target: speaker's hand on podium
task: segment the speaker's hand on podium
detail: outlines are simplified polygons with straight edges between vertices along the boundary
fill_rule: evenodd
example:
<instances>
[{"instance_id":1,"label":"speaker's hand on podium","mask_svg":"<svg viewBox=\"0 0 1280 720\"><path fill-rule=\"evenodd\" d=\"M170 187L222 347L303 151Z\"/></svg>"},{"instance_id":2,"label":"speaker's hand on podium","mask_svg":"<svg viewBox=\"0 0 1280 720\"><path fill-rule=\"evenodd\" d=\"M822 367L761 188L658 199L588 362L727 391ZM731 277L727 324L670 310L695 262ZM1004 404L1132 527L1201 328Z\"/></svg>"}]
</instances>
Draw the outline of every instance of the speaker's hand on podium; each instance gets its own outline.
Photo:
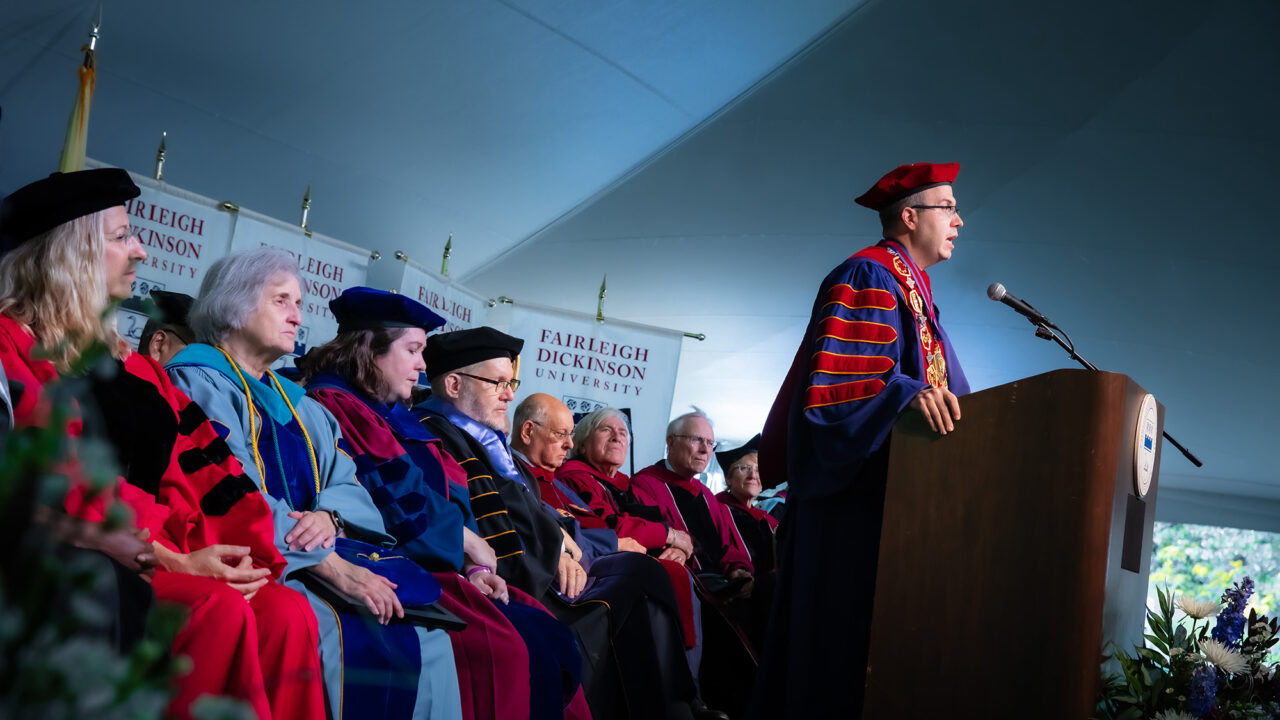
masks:
<instances>
[{"instance_id":1,"label":"speaker's hand on podium","mask_svg":"<svg viewBox=\"0 0 1280 720\"><path fill-rule=\"evenodd\" d=\"M927 387L915 396L910 403L910 406L924 415L932 430L943 435L954 430L954 422L961 418L959 403L956 395L944 388Z\"/></svg>"}]
</instances>

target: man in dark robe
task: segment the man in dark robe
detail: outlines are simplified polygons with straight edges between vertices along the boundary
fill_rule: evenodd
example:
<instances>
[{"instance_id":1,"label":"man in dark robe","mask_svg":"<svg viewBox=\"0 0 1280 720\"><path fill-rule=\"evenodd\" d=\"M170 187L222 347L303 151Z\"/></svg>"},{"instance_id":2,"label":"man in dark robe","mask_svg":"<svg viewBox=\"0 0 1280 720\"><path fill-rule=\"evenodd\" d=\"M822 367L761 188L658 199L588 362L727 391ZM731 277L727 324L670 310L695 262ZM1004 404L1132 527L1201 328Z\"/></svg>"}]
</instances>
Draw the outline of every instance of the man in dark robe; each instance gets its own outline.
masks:
<instances>
[{"instance_id":1,"label":"man in dark robe","mask_svg":"<svg viewBox=\"0 0 1280 720\"><path fill-rule=\"evenodd\" d=\"M810 716L839 711L843 717L861 717L887 468L887 438L897 418L909 409L922 413L934 431L947 434L961 417L957 397L969 389L933 302L927 268L950 258L961 221L952 187L959 164L900 165L855 201L879 213L885 239L840 263L822 282L802 344L765 424L760 455L762 479L770 486L789 481L788 511L780 535L778 588L750 717Z\"/></svg>"},{"instance_id":2,"label":"man in dark robe","mask_svg":"<svg viewBox=\"0 0 1280 720\"><path fill-rule=\"evenodd\" d=\"M150 357L162 366L166 364L184 348L195 341L194 334L188 324L187 318L194 300L191 296L181 293L156 289L152 289L149 294L154 304L154 312L144 326L139 339L138 352Z\"/></svg>"},{"instance_id":3,"label":"man in dark robe","mask_svg":"<svg viewBox=\"0 0 1280 720\"><path fill-rule=\"evenodd\" d=\"M506 437L510 425L505 412L518 387L513 364L524 342L488 327L431 335L425 353L433 395L414 411L468 474L468 487L481 535L494 548L501 577L536 597L572 628L582 647L584 659L583 685L594 714L604 717L689 717L694 688L684 657L675 599L665 572L646 557L624 553L596 559L588 558L568 530L574 524L543 501L539 480L511 453Z\"/></svg>"}]
</instances>

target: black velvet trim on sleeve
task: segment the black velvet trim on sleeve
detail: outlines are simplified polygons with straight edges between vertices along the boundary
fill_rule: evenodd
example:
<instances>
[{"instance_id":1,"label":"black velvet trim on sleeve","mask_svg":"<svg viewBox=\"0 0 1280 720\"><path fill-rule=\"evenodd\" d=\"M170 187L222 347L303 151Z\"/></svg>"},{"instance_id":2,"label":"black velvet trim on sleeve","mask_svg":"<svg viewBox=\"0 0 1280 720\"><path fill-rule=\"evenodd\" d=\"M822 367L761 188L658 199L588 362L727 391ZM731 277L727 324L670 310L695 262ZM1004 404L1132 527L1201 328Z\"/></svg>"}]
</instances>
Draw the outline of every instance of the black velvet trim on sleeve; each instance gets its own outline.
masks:
<instances>
[{"instance_id":1,"label":"black velvet trim on sleeve","mask_svg":"<svg viewBox=\"0 0 1280 720\"><path fill-rule=\"evenodd\" d=\"M242 498L251 493L256 492L257 488L249 477L243 474L237 475L228 474L201 498L201 510L206 514L212 516L221 516L227 514L234 505Z\"/></svg>"}]
</instances>

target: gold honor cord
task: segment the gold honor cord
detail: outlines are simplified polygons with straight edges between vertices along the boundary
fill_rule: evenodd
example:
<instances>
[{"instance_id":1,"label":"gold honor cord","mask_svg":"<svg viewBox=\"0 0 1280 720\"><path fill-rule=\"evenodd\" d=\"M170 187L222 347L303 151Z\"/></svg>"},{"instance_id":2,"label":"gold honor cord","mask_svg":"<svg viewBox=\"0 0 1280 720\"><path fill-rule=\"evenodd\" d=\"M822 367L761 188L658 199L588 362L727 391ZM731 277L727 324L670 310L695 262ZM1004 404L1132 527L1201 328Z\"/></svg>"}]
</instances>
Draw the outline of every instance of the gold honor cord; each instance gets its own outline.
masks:
<instances>
[{"instance_id":1,"label":"gold honor cord","mask_svg":"<svg viewBox=\"0 0 1280 720\"><path fill-rule=\"evenodd\" d=\"M284 401L291 411L292 416L298 423L307 445L313 473L315 490L318 497L320 490L320 478L317 457L311 438L303 422L288 397L275 373L268 369L268 373Z\"/></svg>"},{"instance_id":2,"label":"gold honor cord","mask_svg":"<svg viewBox=\"0 0 1280 720\"><path fill-rule=\"evenodd\" d=\"M255 422L257 415L248 383L237 363L225 350L220 347L215 346L235 371L241 383L245 396L250 416L250 440L254 455L254 459L262 480L262 492L267 493L265 478L265 466L258 448L259 433L255 429ZM317 459L313 444L304 424L286 395L276 375L268 369L268 373L302 431L308 450L313 471L316 494L320 493L320 483Z\"/></svg>"}]
</instances>

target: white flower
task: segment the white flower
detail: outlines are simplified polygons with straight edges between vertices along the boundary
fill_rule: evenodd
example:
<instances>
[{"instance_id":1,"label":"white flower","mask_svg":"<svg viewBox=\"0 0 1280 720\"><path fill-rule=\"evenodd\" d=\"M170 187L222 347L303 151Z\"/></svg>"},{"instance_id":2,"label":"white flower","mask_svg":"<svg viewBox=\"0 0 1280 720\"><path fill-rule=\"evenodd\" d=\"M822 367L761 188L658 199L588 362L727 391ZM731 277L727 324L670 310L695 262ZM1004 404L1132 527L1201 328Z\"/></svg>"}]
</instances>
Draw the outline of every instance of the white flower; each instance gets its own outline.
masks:
<instances>
[{"instance_id":1,"label":"white flower","mask_svg":"<svg viewBox=\"0 0 1280 720\"><path fill-rule=\"evenodd\" d=\"M1169 649L1169 657L1172 658L1184 652L1184 649L1180 647L1174 646Z\"/></svg>"},{"instance_id":2,"label":"white flower","mask_svg":"<svg viewBox=\"0 0 1280 720\"><path fill-rule=\"evenodd\" d=\"M1163 711L1152 718L1152 720L1196 720L1195 716L1175 710L1170 709Z\"/></svg>"},{"instance_id":3,"label":"white flower","mask_svg":"<svg viewBox=\"0 0 1280 720\"><path fill-rule=\"evenodd\" d=\"M1175 604L1188 616L1194 619L1202 619L1215 616L1220 612L1220 604L1213 601L1204 600L1200 600L1184 595L1180 595L1176 600Z\"/></svg>"},{"instance_id":4,"label":"white flower","mask_svg":"<svg viewBox=\"0 0 1280 720\"><path fill-rule=\"evenodd\" d=\"M1229 674L1235 674L1248 668L1248 663L1243 656L1211 638L1207 638L1200 643L1200 650L1208 661Z\"/></svg>"}]
</instances>

